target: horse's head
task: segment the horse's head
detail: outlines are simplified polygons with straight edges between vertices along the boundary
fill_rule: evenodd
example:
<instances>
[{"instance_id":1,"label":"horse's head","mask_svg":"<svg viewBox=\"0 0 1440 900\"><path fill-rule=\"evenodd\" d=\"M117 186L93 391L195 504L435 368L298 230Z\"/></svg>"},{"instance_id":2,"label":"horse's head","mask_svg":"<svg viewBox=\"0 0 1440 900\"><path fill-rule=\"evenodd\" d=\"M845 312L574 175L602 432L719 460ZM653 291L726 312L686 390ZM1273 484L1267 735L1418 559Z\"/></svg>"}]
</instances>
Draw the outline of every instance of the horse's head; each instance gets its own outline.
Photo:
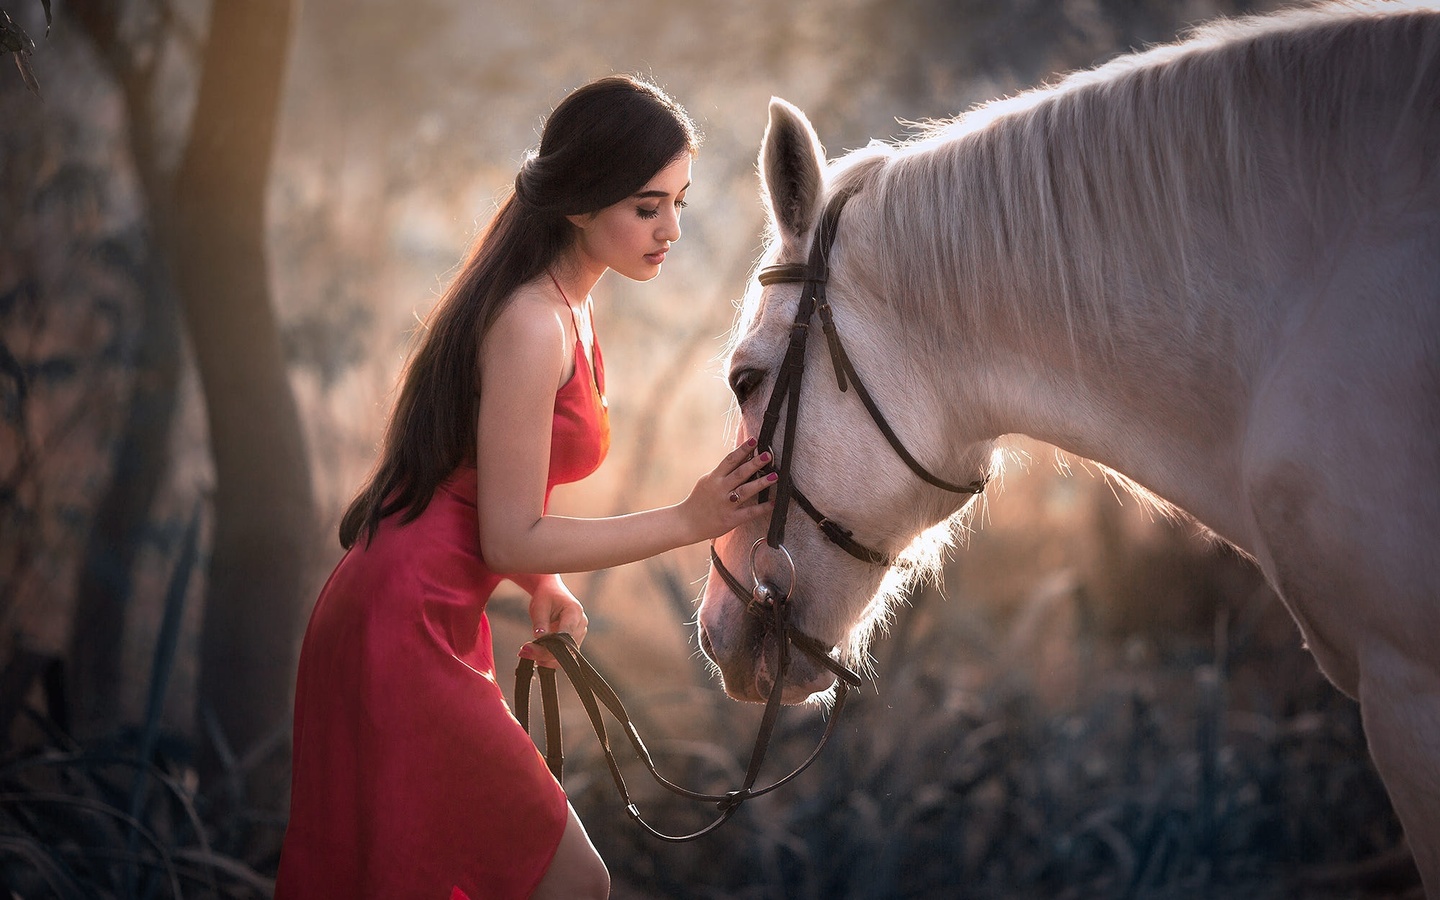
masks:
<instances>
[{"instance_id":1,"label":"horse's head","mask_svg":"<svg viewBox=\"0 0 1440 900\"><path fill-rule=\"evenodd\" d=\"M888 600L926 560L938 564L938 542L916 541L937 523L950 522L972 495L943 490L918 478L889 443L859 395L867 389L889 427L925 468L961 484L982 484L989 472L992 443L964 438L953 427L952 399L937 372L945 363L923 357L907 330L924 324L898 322L886 298L871 235L884 226L879 204L867 189L867 175L881 166L883 158L844 167L828 180L823 150L807 118L795 107L775 98L760 155L760 168L771 227L766 263L792 267L750 290L733 338L728 375L741 412L741 437L760 436L806 289L794 267L807 261L827 206L837 193L855 195L845 206L829 253L825 292L854 373L842 393L836 367L840 362L821 327L824 310L810 324L794 436L787 459L785 416L768 444L814 513L797 499L775 512L788 517L781 550L766 546L767 520L736 530L716 541L715 553L743 591L712 572L700 610L701 645L721 670L727 692L736 699L759 700L769 695L774 681L775 640L750 601L752 584L787 597L788 619L795 628L856 658L876 625L884 621ZM831 674L799 654L794 654L784 689L786 702L800 702L834 683ZM901 556L899 569L888 561Z\"/></svg>"}]
</instances>

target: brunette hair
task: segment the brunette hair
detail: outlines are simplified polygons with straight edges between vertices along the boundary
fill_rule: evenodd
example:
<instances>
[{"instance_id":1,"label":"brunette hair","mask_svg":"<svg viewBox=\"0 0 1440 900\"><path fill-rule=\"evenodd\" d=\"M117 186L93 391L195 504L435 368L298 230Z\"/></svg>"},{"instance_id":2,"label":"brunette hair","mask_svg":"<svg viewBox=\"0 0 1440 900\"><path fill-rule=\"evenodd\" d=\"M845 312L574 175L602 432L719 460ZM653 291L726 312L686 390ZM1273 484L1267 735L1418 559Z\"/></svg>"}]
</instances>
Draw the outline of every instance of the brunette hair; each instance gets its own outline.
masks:
<instances>
[{"instance_id":1,"label":"brunette hair","mask_svg":"<svg viewBox=\"0 0 1440 900\"><path fill-rule=\"evenodd\" d=\"M403 510L401 523L412 521L424 511L438 485L458 466L474 460L480 383L478 357L482 339L518 289L547 270L575 242L576 229L565 216L599 211L634 194L669 163L698 149L698 134L686 111L657 86L632 76L608 76L574 90L551 112L545 123L538 151L530 152L515 179L514 190L470 248L461 269L426 320L419 342L406 366L376 467L345 513L339 531L341 546L351 548L363 532L368 543L384 518Z\"/></svg>"}]
</instances>

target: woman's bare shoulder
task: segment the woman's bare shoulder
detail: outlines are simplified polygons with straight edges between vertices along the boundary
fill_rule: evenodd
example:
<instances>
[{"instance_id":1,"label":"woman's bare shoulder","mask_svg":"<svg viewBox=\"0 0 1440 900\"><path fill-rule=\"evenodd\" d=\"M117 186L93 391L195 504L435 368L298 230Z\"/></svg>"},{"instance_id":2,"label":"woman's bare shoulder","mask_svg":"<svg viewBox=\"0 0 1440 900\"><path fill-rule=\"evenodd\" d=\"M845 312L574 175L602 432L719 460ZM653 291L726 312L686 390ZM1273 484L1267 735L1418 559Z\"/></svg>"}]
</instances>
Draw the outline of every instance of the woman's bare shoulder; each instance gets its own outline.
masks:
<instances>
[{"instance_id":1,"label":"woman's bare shoulder","mask_svg":"<svg viewBox=\"0 0 1440 900\"><path fill-rule=\"evenodd\" d=\"M561 368L567 360L566 322L555 300L539 284L532 283L520 286L486 333L482 348L482 366L504 359L506 368L540 366L544 369Z\"/></svg>"}]
</instances>

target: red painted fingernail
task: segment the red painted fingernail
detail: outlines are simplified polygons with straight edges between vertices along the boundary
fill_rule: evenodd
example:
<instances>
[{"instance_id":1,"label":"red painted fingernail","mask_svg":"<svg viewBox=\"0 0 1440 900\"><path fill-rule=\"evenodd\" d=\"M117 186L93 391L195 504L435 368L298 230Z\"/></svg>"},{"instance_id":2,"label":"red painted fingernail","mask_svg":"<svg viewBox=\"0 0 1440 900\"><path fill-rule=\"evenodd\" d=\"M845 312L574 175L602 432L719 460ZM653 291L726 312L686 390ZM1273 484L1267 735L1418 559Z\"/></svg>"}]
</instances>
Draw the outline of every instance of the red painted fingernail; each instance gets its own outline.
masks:
<instances>
[{"instance_id":1,"label":"red painted fingernail","mask_svg":"<svg viewBox=\"0 0 1440 900\"><path fill-rule=\"evenodd\" d=\"M772 483L778 480L778 474L773 472L767 475L765 481Z\"/></svg>"},{"instance_id":2,"label":"red painted fingernail","mask_svg":"<svg viewBox=\"0 0 1440 900\"><path fill-rule=\"evenodd\" d=\"M762 462L769 462L772 457L770 452L766 451L761 453L758 458Z\"/></svg>"},{"instance_id":3,"label":"red painted fingernail","mask_svg":"<svg viewBox=\"0 0 1440 900\"><path fill-rule=\"evenodd\" d=\"M756 438L752 437L746 441L745 446L753 448L757 442Z\"/></svg>"}]
</instances>

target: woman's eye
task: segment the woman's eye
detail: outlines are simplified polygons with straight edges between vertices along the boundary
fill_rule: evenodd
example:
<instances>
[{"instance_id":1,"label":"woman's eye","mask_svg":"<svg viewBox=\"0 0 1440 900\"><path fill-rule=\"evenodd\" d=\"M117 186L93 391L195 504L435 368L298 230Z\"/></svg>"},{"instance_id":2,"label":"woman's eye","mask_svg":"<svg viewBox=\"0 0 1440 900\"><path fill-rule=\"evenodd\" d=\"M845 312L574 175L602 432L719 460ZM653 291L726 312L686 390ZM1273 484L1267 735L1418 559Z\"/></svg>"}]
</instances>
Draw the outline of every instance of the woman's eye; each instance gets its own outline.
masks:
<instances>
[{"instance_id":1,"label":"woman's eye","mask_svg":"<svg viewBox=\"0 0 1440 900\"><path fill-rule=\"evenodd\" d=\"M658 217L659 213L658 207L650 208L638 207L636 211L638 216L642 219L650 220Z\"/></svg>"},{"instance_id":2,"label":"woman's eye","mask_svg":"<svg viewBox=\"0 0 1440 900\"><path fill-rule=\"evenodd\" d=\"M730 377L730 387L738 403L743 405L749 397L764 379L764 372L758 369L750 368L745 368L733 372Z\"/></svg>"}]
</instances>

